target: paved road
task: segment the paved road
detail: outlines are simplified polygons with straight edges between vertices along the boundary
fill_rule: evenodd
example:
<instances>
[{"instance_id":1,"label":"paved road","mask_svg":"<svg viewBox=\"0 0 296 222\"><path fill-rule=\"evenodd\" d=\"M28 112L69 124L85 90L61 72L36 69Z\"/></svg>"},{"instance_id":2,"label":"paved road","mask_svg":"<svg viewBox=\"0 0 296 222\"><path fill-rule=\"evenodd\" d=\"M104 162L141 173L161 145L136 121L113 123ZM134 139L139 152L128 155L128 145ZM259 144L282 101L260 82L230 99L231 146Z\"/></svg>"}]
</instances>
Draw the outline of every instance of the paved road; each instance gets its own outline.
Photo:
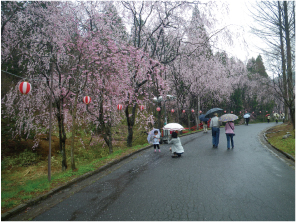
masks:
<instances>
[{"instance_id":1,"label":"paved road","mask_svg":"<svg viewBox=\"0 0 296 222\"><path fill-rule=\"evenodd\" d=\"M235 146L233 150L226 150L226 137L223 129L221 129L219 149L212 148L211 139L211 131L207 134L199 133L181 138L185 151L184 155L177 159L171 158L168 145L161 145L161 153L154 153L152 147L131 157L103 172L94 176L63 191L27 211L11 219L14 220L31 219L39 221L94 220L104 221L131 220L139 221L174 220L197 221L201 220L216 221L244 220L253 221L259 220L278 221L290 220L295 221L295 171L294 167L275 153L271 152L260 140L259 134L263 130L275 124L271 123L245 125L235 127L236 134L234 138Z\"/></svg>"}]
</instances>

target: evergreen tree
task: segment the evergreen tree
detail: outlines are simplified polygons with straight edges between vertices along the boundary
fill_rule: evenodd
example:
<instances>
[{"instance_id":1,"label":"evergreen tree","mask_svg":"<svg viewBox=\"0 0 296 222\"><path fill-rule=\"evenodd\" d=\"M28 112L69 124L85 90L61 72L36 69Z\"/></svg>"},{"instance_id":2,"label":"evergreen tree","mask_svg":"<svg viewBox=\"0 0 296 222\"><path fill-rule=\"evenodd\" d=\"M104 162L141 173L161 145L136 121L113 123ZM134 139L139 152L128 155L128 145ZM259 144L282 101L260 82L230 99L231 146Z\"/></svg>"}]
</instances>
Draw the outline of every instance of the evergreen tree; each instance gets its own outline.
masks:
<instances>
[{"instance_id":1,"label":"evergreen tree","mask_svg":"<svg viewBox=\"0 0 296 222\"><path fill-rule=\"evenodd\" d=\"M265 67L263 63L262 56L261 57L260 53L256 59L255 64L256 62L256 72L260 74L260 75L264 77L268 77L268 75L267 75Z\"/></svg>"}]
</instances>

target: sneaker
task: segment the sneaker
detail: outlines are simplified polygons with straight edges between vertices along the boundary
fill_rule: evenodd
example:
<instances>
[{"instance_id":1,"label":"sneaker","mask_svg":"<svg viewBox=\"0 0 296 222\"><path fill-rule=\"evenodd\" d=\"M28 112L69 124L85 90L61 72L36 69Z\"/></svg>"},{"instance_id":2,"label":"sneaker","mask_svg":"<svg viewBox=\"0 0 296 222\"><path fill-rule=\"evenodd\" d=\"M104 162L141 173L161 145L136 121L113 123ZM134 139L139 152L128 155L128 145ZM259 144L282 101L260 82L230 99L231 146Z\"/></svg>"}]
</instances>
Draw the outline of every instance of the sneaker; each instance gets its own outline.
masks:
<instances>
[{"instance_id":1,"label":"sneaker","mask_svg":"<svg viewBox=\"0 0 296 222\"><path fill-rule=\"evenodd\" d=\"M161 152L160 148L159 151L160 152Z\"/></svg>"},{"instance_id":2,"label":"sneaker","mask_svg":"<svg viewBox=\"0 0 296 222\"><path fill-rule=\"evenodd\" d=\"M153 151L156 152L156 149Z\"/></svg>"}]
</instances>

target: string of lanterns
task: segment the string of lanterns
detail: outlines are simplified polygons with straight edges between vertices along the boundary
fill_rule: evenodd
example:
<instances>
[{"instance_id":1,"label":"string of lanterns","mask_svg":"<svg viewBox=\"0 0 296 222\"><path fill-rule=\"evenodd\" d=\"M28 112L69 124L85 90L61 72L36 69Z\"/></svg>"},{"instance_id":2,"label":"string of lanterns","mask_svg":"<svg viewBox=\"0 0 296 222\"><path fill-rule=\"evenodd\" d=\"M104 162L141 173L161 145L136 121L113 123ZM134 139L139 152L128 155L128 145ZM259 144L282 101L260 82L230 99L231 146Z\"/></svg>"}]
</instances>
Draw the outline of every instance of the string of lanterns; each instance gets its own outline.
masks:
<instances>
[{"instance_id":1,"label":"string of lanterns","mask_svg":"<svg viewBox=\"0 0 296 222\"><path fill-rule=\"evenodd\" d=\"M31 90L32 89L31 84L25 81L23 82L21 82L19 86L19 91L23 94L25 95L29 93ZM89 96L85 96L83 97L83 101L86 105L90 104L91 101L91 97ZM117 108L119 111L123 109L123 105L119 104L118 103ZM140 111L143 111L145 108L144 104L139 106ZM155 109L159 112L161 109L162 108L158 107ZM173 109L171 109L171 113L173 113L176 111ZM194 109L191 109L191 112L194 113ZM183 109L182 112L183 113L187 112ZM202 112L203 111L199 111L201 115ZM224 110L224 113L226 113L226 110ZM241 114L241 110L239 113ZM233 111L230 112L233 113ZM244 112L247 113L247 111ZM258 112L261 113L261 111ZM268 111L265 112L268 113ZM255 113L253 112L252 112L253 114ZM274 111L273 112L274 114ZM281 111L280 112L281 114Z\"/></svg>"}]
</instances>

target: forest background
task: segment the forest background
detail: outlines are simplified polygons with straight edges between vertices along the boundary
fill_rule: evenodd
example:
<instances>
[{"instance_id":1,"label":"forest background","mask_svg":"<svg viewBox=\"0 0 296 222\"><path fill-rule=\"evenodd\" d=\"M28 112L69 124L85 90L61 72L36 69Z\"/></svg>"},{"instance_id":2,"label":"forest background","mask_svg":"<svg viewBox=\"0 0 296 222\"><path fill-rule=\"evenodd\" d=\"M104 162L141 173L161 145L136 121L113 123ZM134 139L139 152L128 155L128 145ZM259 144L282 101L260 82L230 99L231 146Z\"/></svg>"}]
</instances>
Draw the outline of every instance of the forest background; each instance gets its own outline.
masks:
<instances>
[{"instance_id":1,"label":"forest background","mask_svg":"<svg viewBox=\"0 0 296 222\"><path fill-rule=\"evenodd\" d=\"M147 132L153 128L161 128L166 122L178 122L190 129L199 124L199 115L214 107L219 107L240 116L247 112L252 113L252 121L264 121L267 113L285 113L285 120L290 120L295 130L294 80L295 82L294 55L295 21L294 2L268 2L254 7L259 11L270 9L269 17L261 18L273 24L271 29L273 38L267 38L270 44L270 51L263 51L274 77L268 76L261 55L249 59L246 64L237 58L228 56L226 52L217 48L216 41L221 40L230 47L233 40L237 35L226 27L215 29L215 25L218 21L212 11L215 7L223 11L227 4L218 4L214 1L204 2L54 2L15 2L1 1L1 141L2 209L6 210L32 197L33 193L43 192L62 180L66 181L75 174L81 174L97 167L113 155L120 155L146 145ZM50 184L46 179L39 180L48 170L47 164L48 152L52 145L50 160L53 177ZM25 81L31 83L31 91L25 95L19 93L19 84ZM24 190L28 178L37 180L36 184ZM266 39L266 32L260 32L254 28L254 32ZM89 96L92 101L86 105L83 101L84 96ZM118 105L122 105L123 109L118 111ZM67 169L70 161L72 171ZM15 188L16 180L20 187ZM255 12L254 16L264 14Z\"/></svg>"}]
</instances>

